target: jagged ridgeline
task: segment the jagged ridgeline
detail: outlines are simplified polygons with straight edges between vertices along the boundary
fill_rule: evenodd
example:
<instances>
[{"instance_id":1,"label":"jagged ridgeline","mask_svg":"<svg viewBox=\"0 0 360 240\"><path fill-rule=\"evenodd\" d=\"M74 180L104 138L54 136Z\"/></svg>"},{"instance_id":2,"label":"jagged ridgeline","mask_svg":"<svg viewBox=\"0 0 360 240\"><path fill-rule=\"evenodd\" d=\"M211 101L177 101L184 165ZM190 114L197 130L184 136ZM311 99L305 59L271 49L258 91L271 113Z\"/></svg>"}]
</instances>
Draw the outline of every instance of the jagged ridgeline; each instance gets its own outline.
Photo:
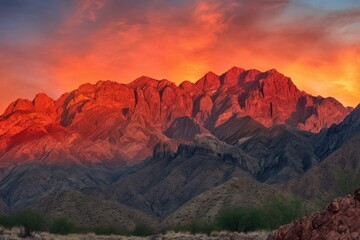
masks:
<instances>
[{"instance_id":1,"label":"jagged ridgeline","mask_svg":"<svg viewBox=\"0 0 360 240\"><path fill-rule=\"evenodd\" d=\"M335 197L350 193L360 183L358 178L347 178L343 176L356 176L359 171L359 106L355 110L345 107L333 98L314 97L298 89L289 78L273 70L264 72L234 68L219 76L210 72L195 83L184 82L178 86L169 81L142 77L126 85L103 80L94 85L86 84L54 101L44 94L37 95L33 101L20 99L12 103L0 118L0 212L11 214L25 208L35 209L51 220L65 217L76 227L87 227L108 226L129 231L140 224L159 230L183 224L212 224L225 206L265 209L274 197L279 196L285 201L293 199L307 200L304 206L310 209Z\"/></svg>"}]
</instances>

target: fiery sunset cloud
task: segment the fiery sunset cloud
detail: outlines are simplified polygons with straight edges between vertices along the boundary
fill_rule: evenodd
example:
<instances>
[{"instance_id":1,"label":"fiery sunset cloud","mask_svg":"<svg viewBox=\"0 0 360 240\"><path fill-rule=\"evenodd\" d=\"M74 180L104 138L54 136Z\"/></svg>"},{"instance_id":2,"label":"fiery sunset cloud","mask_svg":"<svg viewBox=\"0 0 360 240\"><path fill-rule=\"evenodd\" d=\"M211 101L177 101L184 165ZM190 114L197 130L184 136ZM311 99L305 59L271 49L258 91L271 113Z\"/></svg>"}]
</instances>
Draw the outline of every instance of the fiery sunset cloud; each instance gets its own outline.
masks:
<instances>
[{"instance_id":1,"label":"fiery sunset cloud","mask_svg":"<svg viewBox=\"0 0 360 240\"><path fill-rule=\"evenodd\" d=\"M73 89L84 83L107 79L125 83L129 82L141 75L145 75L160 79L165 78L179 83L185 80L195 81L208 71L220 74L235 65L246 69L255 68L263 71L274 68L290 77L299 88L314 95L333 96L346 105L355 106L360 102L360 0L327 1L323 0L276 0L272 1L236 0L219 1L215 0L76 0L0 0L0 110L3 111L7 104L17 98L33 98L37 92L46 92L55 99L62 93Z\"/></svg>"}]
</instances>

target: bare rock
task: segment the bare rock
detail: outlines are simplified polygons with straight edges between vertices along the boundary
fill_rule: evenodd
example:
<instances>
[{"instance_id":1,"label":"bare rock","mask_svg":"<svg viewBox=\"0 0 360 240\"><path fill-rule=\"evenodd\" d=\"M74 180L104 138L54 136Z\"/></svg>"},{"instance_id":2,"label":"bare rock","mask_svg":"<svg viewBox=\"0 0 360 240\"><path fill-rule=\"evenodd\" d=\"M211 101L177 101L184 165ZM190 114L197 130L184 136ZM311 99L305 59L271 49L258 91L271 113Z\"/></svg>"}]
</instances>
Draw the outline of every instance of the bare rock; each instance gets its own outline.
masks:
<instances>
[{"instance_id":1,"label":"bare rock","mask_svg":"<svg viewBox=\"0 0 360 240\"><path fill-rule=\"evenodd\" d=\"M359 190L356 190L354 196L347 196L339 200L336 200L329 204L322 213L316 213L312 215L296 221L290 224L281 227L269 236L267 240L282 240L289 239L287 240L296 239L302 240L313 239L315 240L320 239L358 239L360 232L360 204L357 202Z\"/></svg>"},{"instance_id":2,"label":"bare rock","mask_svg":"<svg viewBox=\"0 0 360 240\"><path fill-rule=\"evenodd\" d=\"M269 127L275 124L287 124L304 130L316 132L335 123L340 123L352 109L346 108L333 98L313 97L301 91L292 83L291 79L273 69L263 73L257 70L248 70L234 67L220 76L212 72L206 74L195 83L186 81L179 86L167 80L158 80L143 76L128 84L121 84L110 81L100 81L95 84L84 84L74 91L64 94L55 101L44 94L37 94L33 101L20 99L10 104L0 119L0 161L2 165L39 160L39 156L44 156L50 162L62 161L62 159L70 159L80 162L117 161L134 161L141 160L151 155L155 145L171 138L194 138L196 134L210 132L215 135L219 135L219 128L230 121L241 126L245 125L237 123L250 118L264 126ZM255 130L234 132L228 129L221 132L221 137L236 142L251 136ZM62 149L58 147L62 142Z\"/></svg>"}]
</instances>

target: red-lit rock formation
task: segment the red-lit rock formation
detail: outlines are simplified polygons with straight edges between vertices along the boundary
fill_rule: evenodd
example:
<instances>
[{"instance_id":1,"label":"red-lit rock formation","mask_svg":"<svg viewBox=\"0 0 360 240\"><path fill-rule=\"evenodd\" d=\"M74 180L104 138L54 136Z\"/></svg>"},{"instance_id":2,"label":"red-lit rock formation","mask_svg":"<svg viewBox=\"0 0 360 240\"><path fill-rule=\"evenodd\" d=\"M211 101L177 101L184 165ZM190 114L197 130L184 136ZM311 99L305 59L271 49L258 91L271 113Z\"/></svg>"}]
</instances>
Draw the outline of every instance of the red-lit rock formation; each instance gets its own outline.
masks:
<instances>
[{"instance_id":1,"label":"red-lit rock formation","mask_svg":"<svg viewBox=\"0 0 360 240\"><path fill-rule=\"evenodd\" d=\"M96 84L84 84L76 90L65 94L55 101L44 94L38 94L33 101L20 99L10 104L0 119L0 163L4 164L35 160L47 162L62 161L93 162L123 160L130 161L143 159L151 154L156 144L168 141L172 137L176 139L192 137L198 133L213 132L231 119L233 125L247 115L267 127L277 124L288 124L304 130L316 132L335 123L340 123L350 111L333 98L313 97L301 91L292 83L291 79L274 70L263 72L255 70L245 70L235 67L220 76L210 72L195 83L184 82L178 86L167 80L160 81L146 77L141 77L129 84L121 84L109 81L101 81ZM227 132L220 132L225 137Z\"/></svg>"},{"instance_id":2,"label":"red-lit rock formation","mask_svg":"<svg viewBox=\"0 0 360 240\"><path fill-rule=\"evenodd\" d=\"M354 196L349 195L339 200L336 200L329 204L323 212L317 213L281 227L274 233L268 237L268 240L306 240L311 239L315 240L326 239L360 239L360 189L354 192Z\"/></svg>"}]
</instances>

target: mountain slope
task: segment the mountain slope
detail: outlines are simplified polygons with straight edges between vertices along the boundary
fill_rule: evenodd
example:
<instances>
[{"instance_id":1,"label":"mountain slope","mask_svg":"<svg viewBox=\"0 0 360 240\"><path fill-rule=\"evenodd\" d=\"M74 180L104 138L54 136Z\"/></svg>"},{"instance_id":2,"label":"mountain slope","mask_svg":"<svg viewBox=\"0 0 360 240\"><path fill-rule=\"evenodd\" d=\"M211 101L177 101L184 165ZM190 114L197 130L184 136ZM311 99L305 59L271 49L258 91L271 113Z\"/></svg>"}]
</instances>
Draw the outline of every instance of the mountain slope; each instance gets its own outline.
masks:
<instances>
[{"instance_id":1,"label":"mountain slope","mask_svg":"<svg viewBox=\"0 0 360 240\"><path fill-rule=\"evenodd\" d=\"M357 135L346 142L343 146L323 160L322 162L312 168L304 174L286 183L285 188L286 189L294 193L312 201L323 202L332 198L348 193L360 183L360 178L358 178L360 171L360 152L359 148L360 144L360 135Z\"/></svg>"},{"instance_id":2,"label":"mountain slope","mask_svg":"<svg viewBox=\"0 0 360 240\"><path fill-rule=\"evenodd\" d=\"M121 174L122 169L110 169L104 166L87 166L73 165L65 166L36 164L24 164L4 170L0 177L0 196L9 210L13 211L30 205L38 201L49 194L59 191L74 190L80 191L85 188L97 187L110 184L116 180Z\"/></svg>"},{"instance_id":3,"label":"mountain slope","mask_svg":"<svg viewBox=\"0 0 360 240\"><path fill-rule=\"evenodd\" d=\"M290 181L285 185L287 189L308 199L313 200L320 200L324 201L337 196L353 190L354 185L360 184L360 178L357 178L360 172L360 123L359 119L360 109L359 105L341 124L333 126L327 130L317 135L313 138L316 153L321 157L325 157L322 162L312 168L304 174Z\"/></svg>"},{"instance_id":4,"label":"mountain slope","mask_svg":"<svg viewBox=\"0 0 360 240\"><path fill-rule=\"evenodd\" d=\"M192 222L210 223L214 220L219 211L225 207L234 206L244 206L248 207L255 206L259 207L265 205L269 199L275 195L285 194L274 186L257 182L255 179L244 176L241 176L232 178L224 183L213 188L193 198L187 202L165 219L162 225L167 226L175 226L180 224L184 225L194 223Z\"/></svg>"},{"instance_id":5,"label":"mountain slope","mask_svg":"<svg viewBox=\"0 0 360 240\"><path fill-rule=\"evenodd\" d=\"M314 139L314 143L317 150L316 153L320 158L324 158L340 147L348 140L354 136L360 133L360 105L358 105L339 125L335 125L329 128L330 129L325 129Z\"/></svg>"},{"instance_id":6,"label":"mountain slope","mask_svg":"<svg viewBox=\"0 0 360 240\"><path fill-rule=\"evenodd\" d=\"M30 207L38 209L47 217L51 219L62 218L67 218L76 226L89 228L90 227L105 227L109 228L112 227L123 230L133 230L136 224L145 224L151 226L156 226L157 221L141 212L119 203L112 201L106 200L96 196L90 196L80 192L69 190L70 191L51 193Z\"/></svg>"},{"instance_id":7,"label":"mountain slope","mask_svg":"<svg viewBox=\"0 0 360 240\"><path fill-rule=\"evenodd\" d=\"M301 91L292 83L291 79L274 70L263 72L255 70L245 70L235 67L220 76L210 72L195 83L184 82L178 86L167 80L160 81L146 77L141 77L129 84L123 84L107 81L101 81L96 84L84 84L72 92L64 94L56 101L43 94L38 94L33 101L20 99L10 104L0 119L0 165L4 166L37 160L41 162L52 163L64 162L93 163L105 162L115 164L123 164L127 161L141 160L151 155L153 149L156 144L174 139L191 139L198 133L211 133L222 138L231 140L251 136L258 128L269 127L275 124L287 124L300 129L317 132L336 123L340 123L350 110L331 98L314 97ZM235 139L231 127L238 123L247 127L251 126L251 131L237 131ZM251 117L257 124L248 123Z\"/></svg>"},{"instance_id":8,"label":"mountain slope","mask_svg":"<svg viewBox=\"0 0 360 240\"><path fill-rule=\"evenodd\" d=\"M315 165L321 160L316 156L314 147L312 145L311 138L313 135L309 133L300 131L296 129L282 125L278 125L265 130L260 133L256 136L236 145L237 147L241 149L249 155L258 160L261 170L256 176L259 181L263 182L272 183L285 182L292 178L302 174Z\"/></svg>"},{"instance_id":9,"label":"mountain slope","mask_svg":"<svg viewBox=\"0 0 360 240\"><path fill-rule=\"evenodd\" d=\"M258 168L255 160L249 157L243 152L234 147L221 142L212 136L198 137L194 143L180 145L178 151L172 156L166 155L146 160L146 161L131 168L119 178L117 182L109 186L102 188L103 192L107 193L105 198L112 199L137 209L141 210L150 215L162 219L170 214L180 206L195 196L220 184L235 176L251 176L247 171L256 171Z\"/></svg>"},{"instance_id":10,"label":"mountain slope","mask_svg":"<svg viewBox=\"0 0 360 240\"><path fill-rule=\"evenodd\" d=\"M243 139L240 128L236 131L236 125L231 118L227 126L234 129L233 134L222 141L209 133L198 133L191 141L183 139L194 133L188 131L171 133L180 135L181 144L178 139L157 144L151 157L135 165L116 167L99 164L70 164L64 165L42 164L21 164L1 170L0 187L0 195L5 205L4 210L13 211L23 207L35 206L50 216L70 215L74 222L95 225L112 219L128 223L132 226L139 220L154 224L161 222L163 226L174 225L196 218L205 221L211 220L222 206L232 204L261 205L266 197L275 192L293 193L313 202L317 203L339 194L339 170L345 177L341 181L349 179L347 176L356 175L360 171L358 147L360 143L359 135L355 131L357 122L344 121L346 128L339 124L330 128L343 129L336 134L342 135L350 129L353 136L342 144L340 148L324 159L320 159L316 154L316 147L312 140L320 138L326 142L326 136L302 131L287 125L278 125L267 128L262 127L255 130L247 128L253 137ZM199 120L187 118L180 120L186 126L199 126ZM118 215L102 221L96 216L104 216L102 213L115 214L112 209L116 209ZM144 216L138 220L127 216L133 212L141 212ZM351 119L358 114L358 107L345 119ZM248 118L245 125L253 126L254 120ZM280 183L289 182L282 185L269 185L267 184ZM79 202L87 203L80 207L75 204ZM77 214L78 211L86 212L86 215ZM56 204L59 200L63 204Z\"/></svg>"}]
</instances>

